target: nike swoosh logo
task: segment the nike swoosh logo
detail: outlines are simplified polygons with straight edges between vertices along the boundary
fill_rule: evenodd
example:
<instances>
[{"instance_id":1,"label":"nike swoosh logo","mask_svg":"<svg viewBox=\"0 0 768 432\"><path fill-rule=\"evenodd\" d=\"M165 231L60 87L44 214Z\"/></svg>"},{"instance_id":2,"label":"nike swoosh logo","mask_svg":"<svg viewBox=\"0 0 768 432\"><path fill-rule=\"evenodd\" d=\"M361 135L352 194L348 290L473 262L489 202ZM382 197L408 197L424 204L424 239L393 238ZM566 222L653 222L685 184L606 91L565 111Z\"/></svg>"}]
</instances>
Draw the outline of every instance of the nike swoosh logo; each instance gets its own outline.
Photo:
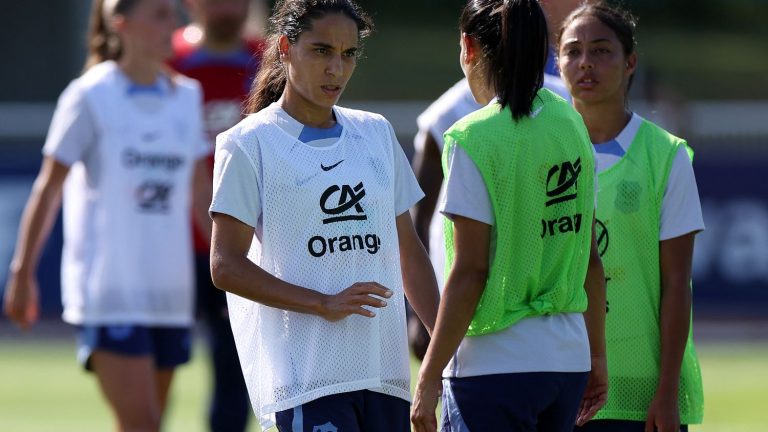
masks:
<instances>
[{"instance_id":1,"label":"nike swoosh logo","mask_svg":"<svg viewBox=\"0 0 768 432\"><path fill-rule=\"evenodd\" d=\"M531 118L535 118L543 109L543 105L536 110L532 112L530 116Z\"/></svg>"},{"instance_id":2,"label":"nike swoosh logo","mask_svg":"<svg viewBox=\"0 0 768 432\"><path fill-rule=\"evenodd\" d=\"M345 160L340 160L340 161L334 164L329 166L324 166L321 162L321 169L324 171L329 171L336 167Z\"/></svg>"}]
</instances>

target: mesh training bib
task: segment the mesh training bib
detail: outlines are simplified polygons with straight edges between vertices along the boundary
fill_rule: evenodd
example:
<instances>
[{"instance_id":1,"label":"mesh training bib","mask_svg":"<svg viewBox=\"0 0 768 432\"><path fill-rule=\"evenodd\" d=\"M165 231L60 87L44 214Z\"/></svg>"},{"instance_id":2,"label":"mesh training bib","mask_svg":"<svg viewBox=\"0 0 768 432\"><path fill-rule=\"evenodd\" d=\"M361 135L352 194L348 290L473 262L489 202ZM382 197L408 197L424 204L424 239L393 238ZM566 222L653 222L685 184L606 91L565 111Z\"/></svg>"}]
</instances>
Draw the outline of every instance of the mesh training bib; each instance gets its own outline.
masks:
<instances>
[{"instance_id":1,"label":"mesh training bib","mask_svg":"<svg viewBox=\"0 0 768 432\"><path fill-rule=\"evenodd\" d=\"M64 245L62 255L62 291L65 321L75 324L107 324L126 323L156 325L188 325L192 323L193 282L190 224L192 174L200 144L198 113L195 108L199 103L200 94L196 82L180 77L158 111L153 113L142 112L126 95L127 80L122 77L115 62L109 61L95 66L77 80L84 89L86 104L93 117L98 135L91 157L99 158L99 170L87 170L83 162L74 163L64 186L63 210L64 220Z\"/></svg>"},{"instance_id":2,"label":"mesh training bib","mask_svg":"<svg viewBox=\"0 0 768 432\"><path fill-rule=\"evenodd\" d=\"M526 317L569 312L583 312L588 304L583 286L590 252L591 230L594 208L594 162L587 131L580 116L563 99L543 88L534 102L532 116L513 123L509 109L501 110L496 102L463 118L446 133L446 149L444 153L444 169L448 171L447 156L452 146L458 145L466 151L480 171L488 191L495 215L496 251L492 257L488 280L466 335L481 335L501 330ZM447 274L453 262L453 222L445 218Z\"/></svg>"},{"instance_id":3,"label":"mesh training bib","mask_svg":"<svg viewBox=\"0 0 768 432\"><path fill-rule=\"evenodd\" d=\"M625 156L613 166L599 174L599 186L596 235L606 274L609 308L606 325L608 364L610 386L608 402L595 418L605 419L645 420L648 408L656 391L660 369L660 300L661 288L659 258L660 211L669 173L679 146L686 146L685 141L671 135L650 122L644 120ZM691 334L689 335L681 370L679 397L680 419L683 424L701 423L703 415L703 397L701 375Z\"/></svg>"},{"instance_id":4,"label":"mesh training bib","mask_svg":"<svg viewBox=\"0 0 768 432\"><path fill-rule=\"evenodd\" d=\"M409 369L404 302L395 217L394 156L387 122L381 116L335 107L337 119L344 129L338 142L330 147L317 148L304 144L258 114L252 115L226 134L235 141L249 158L260 161L263 168L261 190L263 233L261 243L255 237L248 257L265 270L285 281L327 294L336 294L356 282L375 281L394 291L386 307L377 309L375 319L354 315L337 322L330 322L318 316L272 308L229 294L228 299L232 327L252 403L265 428L273 424L272 414L327 395L367 389L409 400Z\"/></svg>"}]
</instances>

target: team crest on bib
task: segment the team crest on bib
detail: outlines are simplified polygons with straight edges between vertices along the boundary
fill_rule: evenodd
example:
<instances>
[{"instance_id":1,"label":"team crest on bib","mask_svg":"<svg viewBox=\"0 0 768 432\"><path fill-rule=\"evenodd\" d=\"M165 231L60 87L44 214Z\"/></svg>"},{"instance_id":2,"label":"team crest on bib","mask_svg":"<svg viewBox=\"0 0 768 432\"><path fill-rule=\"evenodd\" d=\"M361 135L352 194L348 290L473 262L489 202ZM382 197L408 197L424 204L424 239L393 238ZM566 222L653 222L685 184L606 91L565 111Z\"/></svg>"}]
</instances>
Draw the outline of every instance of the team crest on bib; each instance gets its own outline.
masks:
<instances>
[{"instance_id":1,"label":"team crest on bib","mask_svg":"<svg viewBox=\"0 0 768 432\"><path fill-rule=\"evenodd\" d=\"M338 432L338 428L330 422L318 426L314 426L312 432Z\"/></svg>"}]
</instances>

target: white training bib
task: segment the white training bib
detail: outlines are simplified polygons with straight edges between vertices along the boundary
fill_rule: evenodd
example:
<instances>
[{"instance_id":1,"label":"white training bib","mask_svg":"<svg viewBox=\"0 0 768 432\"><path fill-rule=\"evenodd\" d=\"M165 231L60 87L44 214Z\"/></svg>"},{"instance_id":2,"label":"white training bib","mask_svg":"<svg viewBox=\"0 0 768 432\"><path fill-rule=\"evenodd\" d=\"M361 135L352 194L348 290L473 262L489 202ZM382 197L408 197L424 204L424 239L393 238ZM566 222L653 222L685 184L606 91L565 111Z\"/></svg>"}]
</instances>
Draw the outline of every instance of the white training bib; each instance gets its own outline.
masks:
<instances>
[{"instance_id":1,"label":"white training bib","mask_svg":"<svg viewBox=\"0 0 768 432\"><path fill-rule=\"evenodd\" d=\"M334 107L337 120L344 128L336 145L318 148L301 142L270 121L265 113L251 115L222 137L236 142L247 157L260 161L263 172L261 191L263 229L261 241L254 237L249 259L282 280L327 294L336 294L356 282L376 281L394 291L386 307L377 309L375 319L353 315L337 322L330 322L318 316L274 309L228 293L230 319L251 400L264 428L271 426L273 413L295 407L326 395L367 389L409 400L409 369L404 302L395 212L394 157L388 124L381 116Z\"/></svg>"},{"instance_id":2,"label":"white training bib","mask_svg":"<svg viewBox=\"0 0 768 432\"><path fill-rule=\"evenodd\" d=\"M200 103L198 87L184 79L178 80L158 111L150 114L142 111L125 96L126 81L114 62L106 62L92 68L80 78L87 104L96 124L98 141L94 148L98 170L89 169L80 161L73 165L64 188L64 244L62 266L62 283L65 321L75 324L103 324L126 323L157 325L188 325L192 323L193 291L192 254L190 232L191 179L199 148L194 131L199 123L193 106Z\"/></svg>"}]
</instances>

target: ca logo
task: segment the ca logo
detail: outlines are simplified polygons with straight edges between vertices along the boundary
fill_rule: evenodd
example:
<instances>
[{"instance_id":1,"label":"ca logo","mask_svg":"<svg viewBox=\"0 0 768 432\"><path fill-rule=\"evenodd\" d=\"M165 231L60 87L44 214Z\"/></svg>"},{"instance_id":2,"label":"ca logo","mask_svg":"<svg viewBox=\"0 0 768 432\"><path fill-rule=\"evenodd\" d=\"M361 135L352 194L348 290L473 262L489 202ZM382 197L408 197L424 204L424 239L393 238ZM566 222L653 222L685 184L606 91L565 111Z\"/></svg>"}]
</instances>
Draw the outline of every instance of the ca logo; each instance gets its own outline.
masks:
<instances>
[{"instance_id":1,"label":"ca logo","mask_svg":"<svg viewBox=\"0 0 768 432\"><path fill-rule=\"evenodd\" d=\"M570 200L575 199L577 195L575 188L581 171L581 166L580 157L573 162L566 161L559 165L555 165L549 170L547 178L547 197L549 198L545 206L549 206Z\"/></svg>"},{"instance_id":2,"label":"ca logo","mask_svg":"<svg viewBox=\"0 0 768 432\"><path fill-rule=\"evenodd\" d=\"M350 220L366 220L367 218L360 203L361 199L365 196L365 191L362 181L353 188L348 185L344 185L340 186L334 185L325 190L320 199L320 206L323 212L329 215L335 215L322 220L323 224L327 224L332 223ZM329 200L336 201L330 199L338 192L338 199L335 207L329 207ZM357 213L341 215L353 209Z\"/></svg>"},{"instance_id":3,"label":"ca logo","mask_svg":"<svg viewBox=\"0 0 768 432\"><path fill-rule=\"evenodd\" d=\"M597 218L595 221L595 234L597 245L598 251L601 258L604 255L609 245L609 236L608 231L604 223Z\"/></svg>"},{"instance_id":4,"label":"ca logo","mask_svg":"<svg viewBox=\"0 0 768 432\"><path fill-rule=\"evenodd\" d=\"M135 192L139 207L143 212L163 213L170 210L170 204L171 192L174 186L163 182L147 181L137 188Z\"/></svg>"},{"instance_id":5,"label":"ca logo","mask_svg":"<svg viewBox=\"0 0 768 432\"><path fill-rule=\"evenodd\" d=\"M337 427L330 422L325 423L325 424L313 427L313 432L338 432L338 431Z\"/></svg>"}]
</instances>

